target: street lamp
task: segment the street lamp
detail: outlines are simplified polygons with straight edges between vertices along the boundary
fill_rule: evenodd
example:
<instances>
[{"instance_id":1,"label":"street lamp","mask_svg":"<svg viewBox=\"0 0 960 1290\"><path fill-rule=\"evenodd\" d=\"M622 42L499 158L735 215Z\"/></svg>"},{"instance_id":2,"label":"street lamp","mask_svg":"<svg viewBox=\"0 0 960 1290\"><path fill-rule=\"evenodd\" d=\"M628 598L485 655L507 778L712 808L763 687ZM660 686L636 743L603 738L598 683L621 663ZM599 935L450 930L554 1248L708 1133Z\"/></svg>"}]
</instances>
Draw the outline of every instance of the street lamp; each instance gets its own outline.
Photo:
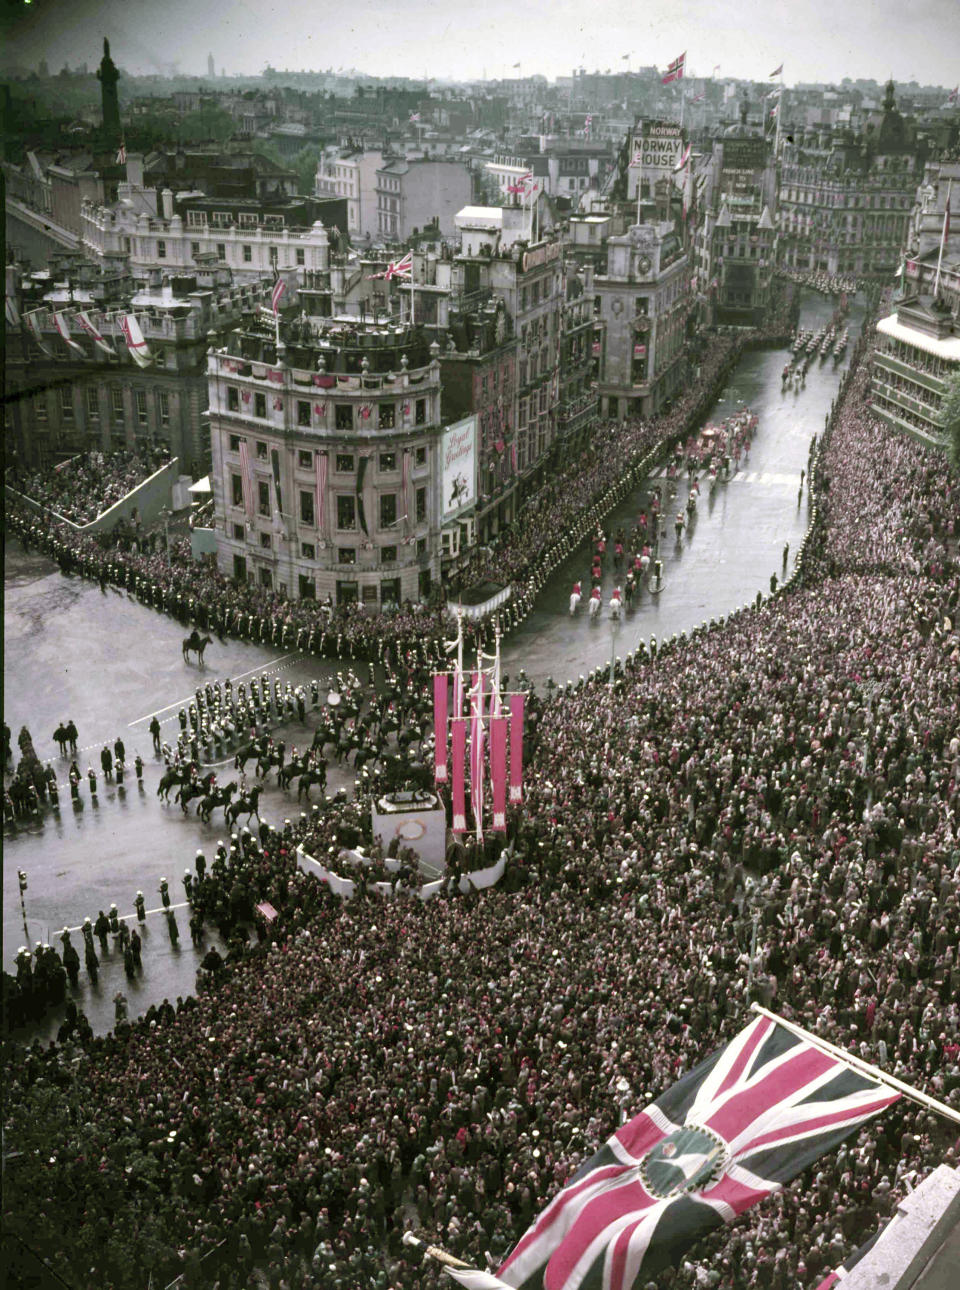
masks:
<instances>
[{"instance_id":1,"label":"street lamp","mask_svg":"<svg viewBox=\"0 0 960 1290\"><path fill-rule=\"evenodd\" d=\"M22 919L25 937L29 942L29 934L25 910L24 893L27 888L27 878L25 871L17 869Z\"/></svg>"}]
</instances>

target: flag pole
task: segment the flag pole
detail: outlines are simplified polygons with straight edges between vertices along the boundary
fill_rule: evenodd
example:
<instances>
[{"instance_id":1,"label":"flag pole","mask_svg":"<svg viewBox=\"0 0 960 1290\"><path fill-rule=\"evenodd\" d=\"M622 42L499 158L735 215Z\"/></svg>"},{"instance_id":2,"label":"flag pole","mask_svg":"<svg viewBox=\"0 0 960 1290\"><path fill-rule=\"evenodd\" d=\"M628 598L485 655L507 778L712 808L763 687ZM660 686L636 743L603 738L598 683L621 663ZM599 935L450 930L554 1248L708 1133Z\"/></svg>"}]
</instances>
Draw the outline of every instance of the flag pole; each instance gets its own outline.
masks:
<instances>
[{"instance_id":1,"label":"flag pole","mask_svg":"<svg viewBox=\"0 0 960 1290\"><path fill-rule=\"evenodd\" d=\"M840 1060L860 1074L866 1075L896 1090L910 1100L960 1125L960 1112L933 1098L869 1063L865 1062L803 1028L783 1018L754 1002L750 1006L752 1011L769 1019L815 1047Z\"/></svg>"},{"instance_id":2,"label":"flag pole","mask_svg":"<svg viewBox=\"0 0 960 1290\"><path fill-rule=\"evenodd\" d=\"M512 1290L508 1285L493 1274L474 1268L469 1264L455 1257L439 1247L426 1243L407 1231L401 1238L403 1244L422 1251L424 1255L441 1264L456 1281L475 1290Z\"/></svg>"},{"instance_id":3,"label":"flag pole","mask_svg":"<svg viewBox=\"0 0 960 1290\"><path fill-rule=\"evenodd\" d=\"M774 155L775 165L778 160L780 148L781 127L781 123L783 112L783 72L781 63L781 68L779 80L779 88L780 90L777 102L775 146L775 153Z\"/></svg>"},{"instance_id":4,"label":"flag pole","mask_svg":"<svg viewBox=\"0 0 960 1290\"><path fill-rule=\"evenodd\" d=\"M952 186L952 177L948 182L948 189L937 264L937 269L933 293L935 299L939 290L941 274L941 270L944 248L949 228Z\"/></svg>"}]
</instances>

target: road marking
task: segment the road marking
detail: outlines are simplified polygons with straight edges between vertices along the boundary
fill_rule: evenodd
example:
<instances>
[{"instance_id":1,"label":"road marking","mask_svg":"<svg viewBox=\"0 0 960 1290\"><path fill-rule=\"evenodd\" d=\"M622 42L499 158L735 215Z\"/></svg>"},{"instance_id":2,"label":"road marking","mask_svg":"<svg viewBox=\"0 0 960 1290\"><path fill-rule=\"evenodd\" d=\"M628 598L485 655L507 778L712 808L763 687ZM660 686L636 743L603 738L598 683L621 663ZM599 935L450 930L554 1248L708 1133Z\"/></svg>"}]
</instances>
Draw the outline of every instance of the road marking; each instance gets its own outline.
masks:
<instances>
[{"instance_id":1,"label":"road marking","mask_svg":"<svg viewBox=\"0 0 960 1290\"><path fill-rule=\"evenodd\" d=\"M298 650L294 650L267 663L262 664L230 677L231 682L238 681L245 677L254 673L269 672L285 659L290 659L303 652ZM188 707L190 703L195 701L195 692L186 698L168 705L127 724L129 728L148 720L165 712L184 707Z\"/></svg>"}]
</instances>

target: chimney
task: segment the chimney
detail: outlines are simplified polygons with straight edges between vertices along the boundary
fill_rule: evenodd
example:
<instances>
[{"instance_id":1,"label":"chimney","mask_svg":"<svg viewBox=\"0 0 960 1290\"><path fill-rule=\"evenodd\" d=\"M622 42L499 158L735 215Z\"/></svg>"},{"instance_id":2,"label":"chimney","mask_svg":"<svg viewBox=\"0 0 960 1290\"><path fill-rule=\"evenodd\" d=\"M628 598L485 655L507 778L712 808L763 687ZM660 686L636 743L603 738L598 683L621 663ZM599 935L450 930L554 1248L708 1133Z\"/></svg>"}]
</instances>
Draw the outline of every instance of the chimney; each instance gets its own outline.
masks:
<instances>
[{"instance_id":1,"label":"chimney","mask_svg":"<svg viewBox=\"0 0 960 1290\"><path fill-rule=\"evenodd\" d=\"M162 217L167 220L171 219L173 215L173 192L167 187L162 190L161 197L161 205Z\"/></svg>"}]
</instances>

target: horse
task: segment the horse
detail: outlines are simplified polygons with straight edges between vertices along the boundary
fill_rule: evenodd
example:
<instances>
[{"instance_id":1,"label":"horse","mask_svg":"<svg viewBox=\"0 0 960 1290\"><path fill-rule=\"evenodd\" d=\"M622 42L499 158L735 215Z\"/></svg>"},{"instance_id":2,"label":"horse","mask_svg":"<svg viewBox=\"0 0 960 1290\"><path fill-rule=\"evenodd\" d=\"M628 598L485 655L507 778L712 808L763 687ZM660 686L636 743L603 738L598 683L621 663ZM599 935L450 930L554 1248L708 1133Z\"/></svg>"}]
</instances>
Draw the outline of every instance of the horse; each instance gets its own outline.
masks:
<instances>
[{"instance_id":1,"label":"horse","mask_svg":"<svg viewBox=\"0 0 960 1290\"><path fill-rule=\"evenodd\" d=\"M157 790L157 796L169 802L169 794L172 788L188 783L190 778L189 772L185 771L169 770L162 775Z\"/></svg>"},{"instance_id":2,"label":"horse","mask_svg":"<svg viewBox=\"0 0 960 1290\"><path fill-rule=\"evenodd\" d=\"M234 767L242 771L244 770L247 762L254 758L259 759L262 751L262 745L260 740L255 740L250 743L242 746L236 753Z\"/></svg>"},{"instance_id":3,"label":"horse","mask_svg":"<svg viewBox=\"0 0 960 1290\"><path fill-rule=\"evenodd\" d=\"M175 801L179 802L184 813L187 814L189 802L195 798L205 796L210 790L210 786L214 777L214 772L211 772L200 781L183 783L175 795Z\"/></svg>"},{"instance_id":4,"label":"horse","mask_svg":"<svg viewBox=\"0 0 960 1290\"><path fill-rule=\"evenodd\" d=\"M601 598L598 596L592 596L589 603L589 611L590 619L593 620L599 614L601 607Z\"/></svg>"},{"instance_id":5,"label":"horse","mask_svg":"<svg viewBox=\"0 0 960 1290\"><path fill-rule=\"evenodd\" d=\"M211 643L212 638L207 635L201 636L195 629L189 637L183 639L182 644L183 660L189 663L189 652L196 652L198 657L198 665L203 666L204 652L207 645Z\"/></svg>"},{"instance_id":6,"label":"horse","mask_svg":"<svg viewBox=\"0 0 960 1290\"><path fill-rule=\"evenodd\" d=\"M309 791L312 785L319 784L324 788L326 783L326 774L311 768L301 773L298 783L297 797L299 802L304 793L309 801Z\"/></svg>"},{"instance_id":7,"label":"horse","mask_svg":"<svg viewBox=\"0 0 960 1290\"><path fill-rule=\"evenodd\" d=\"M228 827L232 827L241 815L246 816L248 823L251 815L255 815L260 820L258 806L262 788L258 784L253 788L249 794L242 794L236 800L225 807L225 819Z\"/></svg>"},{"instance_id":8,"label":"horse","mask_svg":"<svg viewBox=\"0 0 960 1290\"><path fill-rule=\"evenodd\" d=\"M578 590L571 593L569 601L569 612L571 616L575 615L581 600L581 594Z\"/></svg>"},{"instance_id":9,"label":"horse","mask_svg":"<svg viewBox=\"0 0 960 1290\"><path fill-rule=\"evenodd\" d=\"M291 780L307 769L307 759L305 754L303 757L295 756L278 771L278 784L283 790L288 790Z\"/></svg>"},{"instance_id":10,"label":"horse","mask_svg":"<svg viewBox=\"0 0 960 1290\"><path fill-rule=\"evenodd\" d=\"M610 615L611 619L616 620L620 620L622 609L622 603L619 594L614 594L611 598L609 603Z\"/></svg>"},{"instance_id":11,"label":"horse","mask_svg":"<svg viewBox=\"0 0 960 1290\"><path fill-rule=\"evenodd\" d=\"M229 805L233 794L237 791L238 785L237 781L232 781L221 789L216 789L211 793L203 798L199 804L197 810L198 817L202 819L204 823L209 823L213 811L216 807Z\"/></svg>"}]
</instances>

